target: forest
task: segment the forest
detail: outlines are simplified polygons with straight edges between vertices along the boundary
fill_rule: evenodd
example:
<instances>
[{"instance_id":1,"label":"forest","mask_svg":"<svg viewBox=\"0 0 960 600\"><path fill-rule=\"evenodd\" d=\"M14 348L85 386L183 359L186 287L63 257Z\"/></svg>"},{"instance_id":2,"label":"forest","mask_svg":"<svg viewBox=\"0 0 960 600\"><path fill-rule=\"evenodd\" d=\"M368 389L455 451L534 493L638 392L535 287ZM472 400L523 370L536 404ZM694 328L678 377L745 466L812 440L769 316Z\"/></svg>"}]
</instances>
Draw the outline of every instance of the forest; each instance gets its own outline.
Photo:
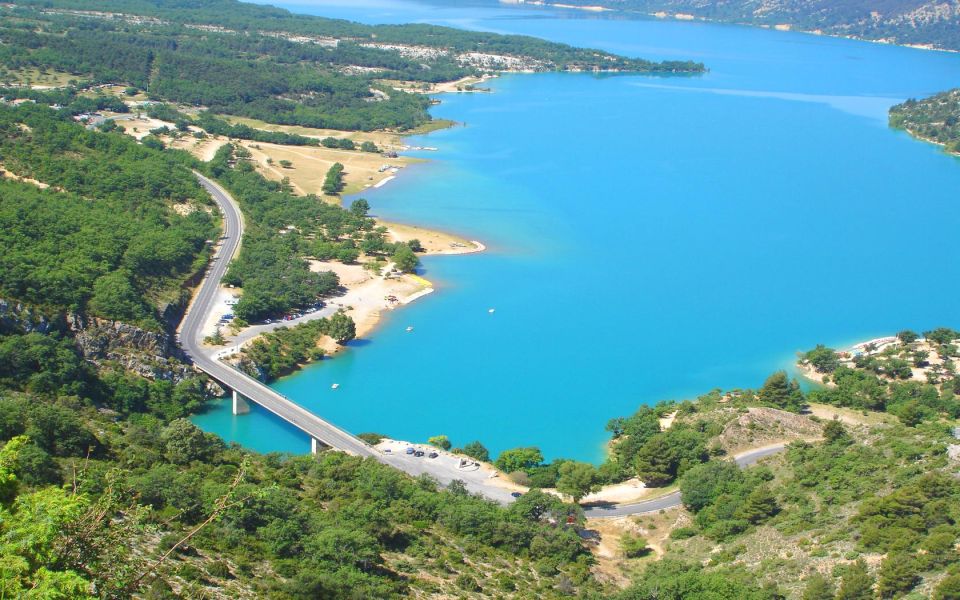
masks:
<instances>
[{"instance_id":1,"label":"forest","mask_svg":"<svg viewBox=\"0 0 960 600\"><path fill-rule=\"evenodd\" d=\"M211 203L188 169L176 156L147 148L122 134L90 131L64 114L38 105L26 104L16 108L0 105L0 167L21 179L0 179L0 280L0 298L23 301L53 311L81 312L158 329L157 304L177 297L181 283L204 266L208 255L206 240L214 236L217 223L204 208Z\"/></svg>"},{"instance_id":2,"label":"forest","mask_svg":"<svg viewBox=\"0 0 960 600\"><path fill-rule=\"evenodd\" d=\"M411 129L429 121L429 100L423 95L403 92L383 85L382 79L429 83L448 81L479 73L479 67L457 57L466 53L505 54L536 70L608 70L642 72L701 72L704 66L690 62L653 63L521 36L506 36L419 25L372 27L316 17L297 16L275 8L222 0L197 3L127 1L85 2L43 0L0 9L6 16L0 27L0 65L10 73L30 68L70 73L88 84L117 84L145 90L153 99L204 107L215 113L248 117L273 123L344 130ZM81 26L65 9L95 10L99 9L152 18L85 18ZM425 56L410 57L377 45L404 44L430 48ZM319 36L317 43L300 41L293 34Z\"/></svg>"}]
</instances>

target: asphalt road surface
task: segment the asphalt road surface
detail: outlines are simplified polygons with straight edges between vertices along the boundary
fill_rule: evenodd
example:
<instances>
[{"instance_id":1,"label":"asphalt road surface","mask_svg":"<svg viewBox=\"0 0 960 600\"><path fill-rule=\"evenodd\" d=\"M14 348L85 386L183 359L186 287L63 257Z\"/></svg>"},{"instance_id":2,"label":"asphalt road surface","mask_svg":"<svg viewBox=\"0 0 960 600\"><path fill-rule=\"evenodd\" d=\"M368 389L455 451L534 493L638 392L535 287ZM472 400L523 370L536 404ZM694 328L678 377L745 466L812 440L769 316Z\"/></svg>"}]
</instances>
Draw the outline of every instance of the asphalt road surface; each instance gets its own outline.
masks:
<instances>
[{"instance_id":1,"label":"asphalt road surface","mask_svg":"<svg viewBox=\"0 0 960 600\"><path fill-rule=\"evenodd\" d=\"M251 400L330 447L360 456L380 456L368 444L308 411L265 385L234 368L208 355L204 350L201 337L203 324L215 301L220 284L231 260L239 247L243 231L242 220L239 208L235 201L223 188L199 173L195 173L200 183L210 194L221 210L224 220L222 241L205 278L181 324L179 335L180 344L197 367L228 388Z\"/></svg>"},{"instance_id":2,"label":"asphalt road surface","mask_svg":"<svg viewBox=\"0 0 960 600\"><path fill-rule=\"evenodd\" d=\"M629 504L600 504L584 507L584 511L587 518L607 518L649 513L676 507L681 505L681 495L679 490L658 498ZM746 452L735 457L735 463L742 468L752 465L764 457L772 455L782 451L786 448L786 442Z\"/></svg>"}]
</instances>

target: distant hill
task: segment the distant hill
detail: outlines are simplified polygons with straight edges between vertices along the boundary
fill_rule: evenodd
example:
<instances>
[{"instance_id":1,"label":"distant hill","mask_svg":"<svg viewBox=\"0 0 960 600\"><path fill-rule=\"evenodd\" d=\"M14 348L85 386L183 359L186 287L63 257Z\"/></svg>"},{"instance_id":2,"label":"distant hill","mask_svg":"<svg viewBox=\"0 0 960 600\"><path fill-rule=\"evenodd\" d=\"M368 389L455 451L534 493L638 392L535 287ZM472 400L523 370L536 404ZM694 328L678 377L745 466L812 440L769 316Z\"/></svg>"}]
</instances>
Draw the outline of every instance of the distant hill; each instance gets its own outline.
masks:
<instances>
[{"instance_id":1,"label":"distant hill","mask_svg":"<svg viewBox=\"0 0 960 600\"><path fill-rule=\"evenodd\" d=\"M793 29L822 32L829 35L846 36L901 44L920 45L956 50L960 49L960 1L956 0L736 0L723 1L703 0L563 0L563 4L578 6L598 6L654 14L662 12L672 16L678 14L719 21L764 26L788 25Z\"/></svg>"}]
</instances>

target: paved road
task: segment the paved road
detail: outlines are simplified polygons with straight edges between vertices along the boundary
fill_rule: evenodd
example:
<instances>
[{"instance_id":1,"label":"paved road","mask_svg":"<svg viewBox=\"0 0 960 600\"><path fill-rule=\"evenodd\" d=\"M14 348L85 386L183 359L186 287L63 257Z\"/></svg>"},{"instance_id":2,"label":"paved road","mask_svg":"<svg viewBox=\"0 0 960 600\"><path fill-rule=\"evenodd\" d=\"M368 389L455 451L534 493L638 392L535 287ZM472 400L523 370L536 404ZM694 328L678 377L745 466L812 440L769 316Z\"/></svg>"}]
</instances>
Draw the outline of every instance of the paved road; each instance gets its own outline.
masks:
<instances>
[{"instance_id":1,"label":"paved road","mask_svg":"<svg viewBox=\"0 0 960 600\"><path fill-rule=\"evenodd\" d=\"M180 344L198 368L226 386L292 424L314 438L329 446L355 455L381 457L378 453L366 443L306 410L267 386L232 367L207 355L203 350L201 337L203 324L216 299L220 283L230 262L239 246L243 230L240 210L233 198L219 185L196 172L199 182L211 195L223 213L224 219L224 237L204 280L181 324L179 335Z\"/></svg>"},{"instance_id":2,"label":"paved road","mask_svg":"<svg viewBox=\"0 0 960 600\"><path fill-rule=\"evenodd\" d=\"M585 507L584 511L587 518L607 518L649 513L680 506L681 502L681 495L678 490L662 497L630 504L607 504ZM775 454L784 450L787 444L782 443L747 452L739 455L734 458L736 464L742 468L752 465L765 457Z\"/></svg>"}]
</instances>

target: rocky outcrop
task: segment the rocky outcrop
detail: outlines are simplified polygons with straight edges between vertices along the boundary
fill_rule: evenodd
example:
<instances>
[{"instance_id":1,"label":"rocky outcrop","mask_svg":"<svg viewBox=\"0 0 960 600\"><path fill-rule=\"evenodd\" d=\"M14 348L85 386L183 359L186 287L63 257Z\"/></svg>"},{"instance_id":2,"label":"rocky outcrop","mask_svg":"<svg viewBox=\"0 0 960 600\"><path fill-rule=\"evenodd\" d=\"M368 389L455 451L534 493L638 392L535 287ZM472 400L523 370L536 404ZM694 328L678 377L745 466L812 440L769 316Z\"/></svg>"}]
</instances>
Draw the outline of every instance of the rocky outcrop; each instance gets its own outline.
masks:
<instances>
[{"instance_id":1,"label":"rocky outcrop","mask_svg":"<svg viewBox=\"0 0 960 600\"><path fill-rule=\"evenodd\" d=\"M106 320L73 313L51 313L17 302L0 299L0 331L22 333L36 332L46 334L57 332L71 336L82 356L99 367L114 364L130 372L152 380L166 380L177 383L188 377L196 375L187 358L168 331L152 331L122 322ZM222 395L224 391L214 384L210 394Z\"/></svg>"},{"instance_id":2,"label":"rocky outcrop","mask_svg":"<svg viewBox=\"0 0 960 600\"><path fill-rule=\"evenodd\" d=\"M182 352L166 332L149 331L126 323L71 315L68 319L69 328L73 333L76 344L83 357L100 367L108 363L117 364L126 370L152 380L169 380L175 383L194 374Z\"/></svg>"},{"instance_id":3,"label":"rocky outcrop","mask_svg":"<svg viewBox=\"0 0 960 600\"><path fill-rule=\"evenodd\" d=\"M0 332L9 332L28 333L35 332L47 334L56 331L64 331L67 327L64 315L48 314L41 310L15 301L0 300Z\"/></svg>"}]
</instances>

